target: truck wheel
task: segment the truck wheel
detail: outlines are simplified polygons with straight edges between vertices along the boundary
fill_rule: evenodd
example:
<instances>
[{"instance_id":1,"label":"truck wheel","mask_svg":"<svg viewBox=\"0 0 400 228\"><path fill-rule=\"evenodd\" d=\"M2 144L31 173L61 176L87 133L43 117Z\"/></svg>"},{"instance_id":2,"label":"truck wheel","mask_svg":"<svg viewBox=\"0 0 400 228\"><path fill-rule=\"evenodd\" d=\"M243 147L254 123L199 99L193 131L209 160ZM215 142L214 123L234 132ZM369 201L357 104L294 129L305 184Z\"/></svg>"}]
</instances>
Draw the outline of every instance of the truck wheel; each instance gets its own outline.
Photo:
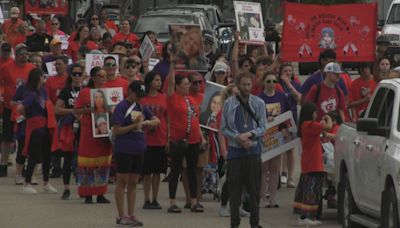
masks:
<instances>
[{"instance_id":1,"label":"truck wheel","mask_svg":"<svg viewBox=\"0 0 400 228\"><path fill-rule=\"evenodd\" d=\"M382 193L383 197L382 198L382 207L381 214L382 224L382 228L396 228L399 226L398 213L397 200L396 193L393 187L391 187L387 190L386 190Z\"/></svg>"},{"instance_id":2,"label":"truck wheel","mask_svg":"<svg viewBox=\"0 0 400 228\"><path fill-rule=\"evenodd\" d=\"M339 211L341 211L342 219L341 218L343 228L361 228L362 226L350 220L350 215L353 214L358 213L359 211L354 201L351 190L351 189L347 172L344 176L343 181L343 187L344 191L342 191L343 196L339 196L339 201L340 199L339 206L340 206Z\"/></svg>"}]
</instances>

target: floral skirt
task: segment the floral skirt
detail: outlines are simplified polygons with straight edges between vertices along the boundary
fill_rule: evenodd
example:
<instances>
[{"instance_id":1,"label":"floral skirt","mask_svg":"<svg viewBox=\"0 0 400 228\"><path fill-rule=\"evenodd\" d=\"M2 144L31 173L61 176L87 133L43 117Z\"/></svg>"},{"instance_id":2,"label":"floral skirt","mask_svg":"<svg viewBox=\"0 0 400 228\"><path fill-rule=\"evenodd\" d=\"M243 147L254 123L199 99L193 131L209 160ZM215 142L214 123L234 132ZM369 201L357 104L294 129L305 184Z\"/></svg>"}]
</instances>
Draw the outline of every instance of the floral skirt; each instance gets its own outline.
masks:
<instances>
[{"instance_id":1,"label":"floral skirt","mask_svg":"<svg viewBox=\"0 0 400 228\"><path fill-rule=\"evenodd\" d=\"M109 176L111 159L111 155L109 156L104 156L92 158L78 156L77 180L78 184L78 194L81 196L104 195L107 191Z\"/></svg>"},{"instance_id":2,"label":"floral skirt","mask_svg":"<svg viewBox=\"0 0 400 228\"><path fill-rule=\"evenodd\" d=\"M295 213L308 218L313 219L317 218L317 216L321 200L322 200L322 189L324 178L324 173L320 172L309 173L301 174L299 183L296 190L295 194L295 198L293 208Z\"/></svg>"}]
</instances>

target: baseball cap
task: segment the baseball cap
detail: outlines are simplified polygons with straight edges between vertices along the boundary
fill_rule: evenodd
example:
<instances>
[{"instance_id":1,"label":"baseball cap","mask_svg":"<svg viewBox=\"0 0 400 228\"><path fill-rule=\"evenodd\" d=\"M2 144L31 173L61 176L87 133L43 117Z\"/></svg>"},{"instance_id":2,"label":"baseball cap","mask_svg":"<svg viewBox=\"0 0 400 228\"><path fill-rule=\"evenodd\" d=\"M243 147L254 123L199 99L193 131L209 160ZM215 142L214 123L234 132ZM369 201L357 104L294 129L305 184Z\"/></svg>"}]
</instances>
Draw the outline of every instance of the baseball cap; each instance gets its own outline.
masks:
<instances>
[{"instance_id":1,"label":"baseball cap","mask_svg":"<svg viewBox=\"0 0 400 228\"><path fill-rule=\"evenodd\" d=\"M217 61L214 66L212 71L215 72L227 72L228 67L224 62L218 61Z\"/></svg>"},{"instance_id":2,"label":"baseball cap","mask_svg":"<svg viewBox=\"0 0 400 228\"><path fill-rule=\"evenodd\" d=\"M327 64L324 69L324 73L334 73L339 74L343 73L339 64L334 62L331 62Z\"/></svg>"},{"instance_id":3,"label":"baseball cap","mask_svg":"<svg viewBox=\"0 0 400 228\"><path fill-rule=\"evenodd\" d=\"M21 44L16 45L15 50L15 52L17 52L21 49L28 49L28 47L23 43L19 43Z\"/></svg>"},{"instance_id":4,"label":"baseball cap","mask_svg":"<svg viewBox=\"0 0 400 228\"><path fill-rule=\"evenodd\" d=\"M137 81L133 81L129 86L129 89L136 94L137 97L144 97L146 96L146 92L145 85L142 81L136 80Z\"/></svg>"},{"instance_id":5,"label":"baseball cap","mask_svg":"<svg viewBox=\"0 0 400 228\"><path fill-rule=\"evenodd\" d=\"M50 46L56 46L54 45L62 44L61 40L57 38L53 38L50 43Z\"/></svg>"},{"instance_id":6,"label":"baseball cap","mask_svg":"<svg viewBox=\"0 0 400 228\"><path fill-rule=\"evenodd\" d=\"M20 13L20 11L18 7L12 7L10 10L10 17L13 18L18 18Z\"/></svg>"}]
</instances>

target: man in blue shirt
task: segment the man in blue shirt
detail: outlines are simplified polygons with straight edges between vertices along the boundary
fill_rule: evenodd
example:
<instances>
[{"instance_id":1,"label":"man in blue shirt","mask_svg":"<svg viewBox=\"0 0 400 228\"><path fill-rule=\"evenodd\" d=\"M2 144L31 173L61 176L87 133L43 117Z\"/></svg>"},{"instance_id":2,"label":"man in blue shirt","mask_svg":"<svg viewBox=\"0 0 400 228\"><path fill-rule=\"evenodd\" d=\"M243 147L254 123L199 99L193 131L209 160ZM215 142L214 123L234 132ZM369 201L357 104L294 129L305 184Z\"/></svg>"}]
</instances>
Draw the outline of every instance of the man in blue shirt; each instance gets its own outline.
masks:
<instances>
[{"instance_id":1,"label":"man in blue shirt","mask_svg":"<svg viewBox=\"0 0 400 228\"><path fill-rule=\"evenodd\" d=\"M240 221L239 206L240 208L243 187L245 187L249 195L250 224L252 228L259 228L259 197L261 174L261 165L262 137L266 129L266 114L265 103L259 98L251 94L252 86L252 75L248 72L241 72L236 79L236 84L239 90L239 95L227 99L224 104L222 116L221 130L223 134L228 140L228 152L227 156L228 164L227 179L230 205L231 223L231 228L239 227Z\"/></svg>"}]
</instances>

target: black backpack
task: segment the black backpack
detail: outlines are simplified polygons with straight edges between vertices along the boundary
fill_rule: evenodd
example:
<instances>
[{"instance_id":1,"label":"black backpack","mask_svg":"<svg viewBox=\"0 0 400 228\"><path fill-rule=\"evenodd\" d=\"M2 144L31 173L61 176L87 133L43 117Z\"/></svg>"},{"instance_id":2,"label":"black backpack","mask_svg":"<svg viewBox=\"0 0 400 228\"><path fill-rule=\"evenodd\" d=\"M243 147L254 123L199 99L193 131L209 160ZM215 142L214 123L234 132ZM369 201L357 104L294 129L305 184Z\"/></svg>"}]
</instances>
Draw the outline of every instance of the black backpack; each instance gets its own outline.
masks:
<instances>
[{"instance_id":1,"label":"black backpack","mask_svg":"<svg viewBox=\"0 0 400 228\"><path fill-rule=\"evenodd\" d=\"M314 102L316 105L319 99L321 88L321 84L318 84L317 87L316 94L314 100ZM336 91L339 101L338 105L339 104L340 106L341 101L341 97L340 90L336 85L334 87Z\"/></svg>"}]
</instances>

